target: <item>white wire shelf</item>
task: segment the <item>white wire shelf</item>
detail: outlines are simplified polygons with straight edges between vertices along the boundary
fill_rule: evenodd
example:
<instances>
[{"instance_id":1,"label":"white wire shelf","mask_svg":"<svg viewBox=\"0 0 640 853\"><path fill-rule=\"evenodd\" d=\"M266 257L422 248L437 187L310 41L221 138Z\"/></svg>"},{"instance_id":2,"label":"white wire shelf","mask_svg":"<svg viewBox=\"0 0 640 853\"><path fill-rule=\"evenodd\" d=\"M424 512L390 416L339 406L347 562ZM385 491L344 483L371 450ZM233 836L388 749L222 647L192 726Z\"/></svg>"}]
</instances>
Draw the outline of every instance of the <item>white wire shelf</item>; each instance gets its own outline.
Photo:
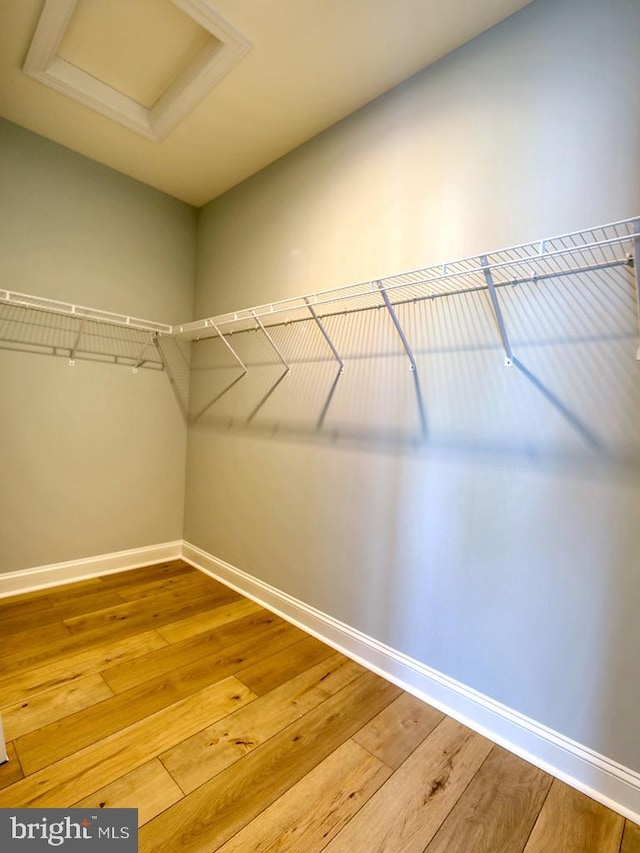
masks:
<instances>
[{"instance_id":1,"label":"white wire shelf","mask_svg":"<svg viewBox=\"0 0 640 853\"><path fill-rule=\"evenodd\" d=\"M0 303L57 315L92 321L98 323L167 335L171 334L172 329L170 325L119 314L94 308L59 301L8 290L0 290Z\"/></svg>"},{"instance_id":2,"label":"white wire shelf","mask_svg":"<svg viewBox=\"0 0 640 853\"><path fill-rule=\"evenodd\" d=\"M485 292L501 340L505 366L527 371L517 356L522 337L516 332L516 353L512 351L510 332L513 314L503 314L502 304L509 302L502 288L527 287L568 277L571 287L606 294L613 281L627 276L634 286L637 309L638 336L640 340L640 216L605 225L450 262L269 303L174 326L94 308L8 290L0 288L0 349L63 356L73 366L79 358L130 366L136 374L141 367L165 372L185 419L190 419L190 342L218 338L233 357L241 372L196 414L196 419L256 367L252 360L248 368L234 346L233 334L257 330L285 370L250 413L248 424L287 374L292 374L291 364L299 365L301 353L290 344L291 336L270 333L273 327L300 322L315 323L338 367L317 428L322 428L335 391L346 369L351 370L350 353L340 351L348 344L343 334L335 340L336 323L324 322L327 317L379 309L387 313L408 360L421 438L428 436L428 411L420 377L419 361L414 354L416 312L397 307ZM560 402L552 400L560 413L595 447L591 433ZM640 345L635 356L640 363Z\"/></svg>"},{"instance_id":3,"label":"white wire shelf","mask_svg":"<svg viewBox=\"0 0 640 853\"><path fill-rule=\"evenodd\" d=\"M0 301L0 348L65 357L73 364L77 360L95 360L130 366L134 368L143 367L163 368L162 357L154 343L159 333L129 325L100 322L90 318L48 312L19 304Z\"/></svg>"},{"instance_id":4,"label":"white wire shelf","mask_svg":"<svg viewBox=\"0 0 640 853\"><path fill-rule=\"evenodd\" d=\"M286 299L219 315L172 327L172 334L187 340L200 340L225 334L261 328L259 321L266 327L308 319L314 314L320 319L334 314L383 307L389 302L391 306L498 288L632 264L640 231L640 217L613 223L467 258L346 286ZM492 281L486 281L488 272Z\"/></svg>"},{"instance_id":5,"label":"white wire shelf","mask_svg":"<svg viewBox=\"0 0 640 853\"><path fill-rule=\"evenodd\" d=\"M57 327L58 337L64 337L49 346L69 352L70 362L79 353L86 350L130 360L135 368L153 362L168 369L157 341L164 337L193 342L219 336L246 374L247 368L229 342L232 333L256 329L261 331L287 370L290 364L267 330L273 326L304 320L316 322L342 371L344 363L322 323L323 317L383 307L387 309L409 358L411 369L416 370L416 362L395 310L396 306L487 290L502 340L506 366L513 364L513 356L497 293L500 288L595 272L623 266L634 267L640 332L640 278L636 260L640 252L640 216L629 219L492 252L359 283L286 299L178 325L171 325L8 290L0 290L0 305L6 312L0 318L12 320L12 335L21 323L26 329L30 322L10 312L36 313L43 318L46 314L67 318L65 328ZM0 326L0 340L15 342ZM31 321L32 330L47 323ZM100 333L99 329L110 330L109 334Z\"/></svg>"}]
</instances>

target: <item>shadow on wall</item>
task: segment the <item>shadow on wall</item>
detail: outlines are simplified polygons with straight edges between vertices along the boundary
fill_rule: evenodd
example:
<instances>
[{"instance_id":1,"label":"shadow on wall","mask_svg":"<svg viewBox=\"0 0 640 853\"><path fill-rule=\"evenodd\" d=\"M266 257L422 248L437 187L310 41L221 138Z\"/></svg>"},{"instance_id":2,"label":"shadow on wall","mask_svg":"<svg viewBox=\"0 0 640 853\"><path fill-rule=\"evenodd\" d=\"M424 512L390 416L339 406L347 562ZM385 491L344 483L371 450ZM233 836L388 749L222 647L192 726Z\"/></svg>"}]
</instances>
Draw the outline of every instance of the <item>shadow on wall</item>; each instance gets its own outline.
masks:
<instances>
[{"instance_id":1,"label":"shadow on wall","mask_svg":"<svg viewBox=\"0 0 640 853\"><path fill-rule=\"evenodd\" d=\"M271 438L363 446L371 450L435 450L543 465L575 466L584 472L603 464L629 478L640 479L640 363L636 360L637 332L634 270L630 265L530 282L501 288L499 297L513 352L513 367L505 367L499 332L487 291L466 292L395 305L397 317L415 357L415 371L386 306L323 315L322 324L345 365L343 370L313 318L266 326L286 366L259 327L226 337L248 369L245 374L218 337L188 343L142 331L4 305L0 313L0 346L21 351L166 371L183 416L197 429L252 434Z\"/></svg>"},{"instance_id":2,"label":"shadow on wall","mask_svg":"<svg viewBox=\"0 0 640 853\"><path fill-rule=\"evenodd\" d=\"M346 366L343 373L313 319L267 327L290 370L289 374L260 328L236 333L228 338L248 370L245 375L218 337L194 343L190 415L194 442L192 539L238 567L257 568L260 577L400 651L630 767L640 769L634 712L638 699L636 623L638 594L637 551L637 486L640 482L640 363L636 359L638 329L634 269L629 265L501 286L498 296L514 354L513 367L504 367L505 355L487 291L464 292L396 306L397 316L416 357L414 372L386 307L323 316L323 325ZM290 453L292 442L370 450L366 453ZM243 447L207 439L220 434L260 436ZM442 450L445 464L434 458Z\"/></svg>"},{"instance_id":3,"label":"shadow on wall","mask_svg":"<svg viewBox=\"0 0 640 853\"><path fill-rule=\"evenodd\" d=\"M343 372L313 319L267 327L291 371L286 368L259 328L227 337L249 370L245 375L218 338L203 340L194 345L189 420L200 429L244 432L277 438L366 445L372 449L425 448L560 465L617 465L628 475L640 475L640 364L636 361L637 331L633 269L626 267L517 285L500 290L500 300L514 355L512 367L505 367L499 334L486 290L398 305L395 310L415 356L416 370L411 371L409 360L386 307L324 316L323 325L344 361Z\"/></svg>"},{"instance_id":4,"label":"shadow on wall","mask_svg":"<svg viewBox=\"0 0 640 853\"><path fill-rule=\"evenodd\" d=\"M165 370L184 418L188 418L190 374L190 344L167 337L161 337L146 330L45 311L0 302L0 349L35 355L53 356L66 359L72 367L78 361L90 361L129 367L136 372L140 369Z\"/></svg>"}]
</instances>

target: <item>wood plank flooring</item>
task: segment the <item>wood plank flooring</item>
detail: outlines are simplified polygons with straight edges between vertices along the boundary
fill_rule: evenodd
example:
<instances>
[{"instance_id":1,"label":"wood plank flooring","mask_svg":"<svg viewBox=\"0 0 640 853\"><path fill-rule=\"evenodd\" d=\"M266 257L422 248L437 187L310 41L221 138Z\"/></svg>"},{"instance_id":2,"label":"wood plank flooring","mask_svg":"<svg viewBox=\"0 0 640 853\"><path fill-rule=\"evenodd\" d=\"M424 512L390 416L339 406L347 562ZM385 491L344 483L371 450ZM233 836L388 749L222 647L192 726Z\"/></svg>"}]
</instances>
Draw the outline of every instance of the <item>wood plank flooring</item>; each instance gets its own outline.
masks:
<instances>
[{"instance_id":1,"label":"wood plank flooring","mask_svg":"<svg viewBox=\"0 0 640 853\"><path fill-rule=\"evenodd\" d=\"M0 600L0 704L10 761L0 767L0 807L131 807L139 810L140 851L337 853L640 853L640 828L409 695L276 616L179 561L159 565Z\"/></svg>"}]
</instances>

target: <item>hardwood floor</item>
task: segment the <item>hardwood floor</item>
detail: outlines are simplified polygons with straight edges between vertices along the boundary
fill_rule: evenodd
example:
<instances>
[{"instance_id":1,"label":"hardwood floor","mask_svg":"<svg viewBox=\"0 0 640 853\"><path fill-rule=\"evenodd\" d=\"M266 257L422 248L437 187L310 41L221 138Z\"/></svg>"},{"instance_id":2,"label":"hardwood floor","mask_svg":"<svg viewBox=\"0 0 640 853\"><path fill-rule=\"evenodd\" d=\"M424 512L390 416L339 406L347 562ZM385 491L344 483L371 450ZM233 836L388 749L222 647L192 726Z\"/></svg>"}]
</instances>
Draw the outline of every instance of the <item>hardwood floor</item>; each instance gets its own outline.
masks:
<instances>
[{"instance_id":1,"label":"hardwood floor","mask_svg":"<svg viewBox=\"0 0 640 853\"><path fill-rule=\"evenodd\" d=\"M640 828L376 676L273 614L178 561L0 600L0 704L10 761L0 767L0 807L133 807L139 810L141 851L349 853L640 853Z\"/></svg>"}]
</instances>

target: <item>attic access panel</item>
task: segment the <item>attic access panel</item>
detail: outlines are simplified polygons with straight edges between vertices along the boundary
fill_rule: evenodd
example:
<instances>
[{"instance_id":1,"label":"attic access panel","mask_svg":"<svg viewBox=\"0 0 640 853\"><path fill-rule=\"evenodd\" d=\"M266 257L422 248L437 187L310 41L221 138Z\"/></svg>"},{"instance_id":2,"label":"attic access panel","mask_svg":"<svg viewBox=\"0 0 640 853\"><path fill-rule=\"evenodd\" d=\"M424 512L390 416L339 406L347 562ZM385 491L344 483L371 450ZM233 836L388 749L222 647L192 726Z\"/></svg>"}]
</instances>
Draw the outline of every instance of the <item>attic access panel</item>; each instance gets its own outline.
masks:
<instances>
[{"instance_id":1,"label":"attic access panel","mask_svg":"<svg viewBox=\"0 0 640 853\"><path fill-rule=\"evenodd\" d=\"M100 0L46 0L24 66L25 73L39 81L155 142L159 142L184 119L224 76L235 66L251 47L249 40L217 12L208 0L145 0L146 19L151 33L156 8L160 20L175 12L174 7L189 19L182 35L182 44L175 46L176 64L171 72L165 65L156 80L122 83L115 68L111 69L84 56L76 26L91 27L91 20L99 22L107 9L112 13L115 4L105 4ZM134 6L120 4L119 13L123 16L130 14ZM157 44L154 49L164 52L167 45ZM83 64L93 73L82 69Z\"/></svg>"}]
</instances>

